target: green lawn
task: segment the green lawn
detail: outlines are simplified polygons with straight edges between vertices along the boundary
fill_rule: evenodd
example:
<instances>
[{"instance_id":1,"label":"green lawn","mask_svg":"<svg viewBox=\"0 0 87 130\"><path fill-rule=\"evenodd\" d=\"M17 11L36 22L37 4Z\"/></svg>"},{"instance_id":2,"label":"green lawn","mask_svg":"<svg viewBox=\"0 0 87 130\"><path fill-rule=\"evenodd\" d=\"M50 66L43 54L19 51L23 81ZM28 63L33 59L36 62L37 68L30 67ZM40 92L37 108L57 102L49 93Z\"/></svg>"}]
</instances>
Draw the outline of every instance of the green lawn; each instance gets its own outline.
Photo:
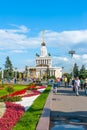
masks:
<instances>
[{"instance_id":1,"label":"green lawn","mask_svg":"<svg viewBox=\"0 0 87 130\"><path fill-rule=\"evenodd\" d=\"M22 90L23 89L27 87L26 85L13 85L14 89L14 91ZM3 89L0 90L0 96L2 96L8 94L8 92L6 90L7 85L3 85Z\"/></svg>"},{"instance_id":2,"label":"green lawn","mask_svg":"<svg viewBox=\"0 0 87 130\"><path fill-rule=\"evenodd\" d=\"M18 123L17 121L17 123L13 129L14 130L35 130L40 117L44 106L50 90L51 88L51 86L48 86L46 89L34 102L27 112L24 113L24 117L23 115L22 117L19 121ZM15 85L13 86L15 91L17 91L23 89L27 87L27 85ZM4 88L5 89L0 90L0 96L2 96L8 94L6 90L6 84Z\"/></svg>"},{"instance_id":3,"label":"green lawn","mask_svg":"<svg viewBox=\"0 0 87 130\"><path fill-rule=\"evenodd\" d=\"M24 116L23 116L13 129L14 130L35 130L40 117L44 106L47 98L50 90L51 88L49 85L46 89L34 102L27 112L25 112Z\"/></svg>"}]
</instances>

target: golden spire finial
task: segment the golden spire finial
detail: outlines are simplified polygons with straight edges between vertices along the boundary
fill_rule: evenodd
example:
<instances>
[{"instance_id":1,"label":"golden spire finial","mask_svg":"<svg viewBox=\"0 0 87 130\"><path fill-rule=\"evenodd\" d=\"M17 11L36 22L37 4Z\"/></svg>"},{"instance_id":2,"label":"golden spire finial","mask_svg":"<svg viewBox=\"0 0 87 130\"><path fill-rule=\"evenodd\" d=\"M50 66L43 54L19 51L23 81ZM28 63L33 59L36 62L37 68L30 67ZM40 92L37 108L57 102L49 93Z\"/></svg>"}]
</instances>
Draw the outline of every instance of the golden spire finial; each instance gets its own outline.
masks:
<instances>
[{"instance_id":1,"label":"golden spire finial","mask_svg":"<svg viewBox=\"0 0 87 130\"><path fill-rule=\"evenodd\" d=\"M43 30L42 33L42 43L44 43L44 34L45 30Z\"/></svg>"}]
</instances>

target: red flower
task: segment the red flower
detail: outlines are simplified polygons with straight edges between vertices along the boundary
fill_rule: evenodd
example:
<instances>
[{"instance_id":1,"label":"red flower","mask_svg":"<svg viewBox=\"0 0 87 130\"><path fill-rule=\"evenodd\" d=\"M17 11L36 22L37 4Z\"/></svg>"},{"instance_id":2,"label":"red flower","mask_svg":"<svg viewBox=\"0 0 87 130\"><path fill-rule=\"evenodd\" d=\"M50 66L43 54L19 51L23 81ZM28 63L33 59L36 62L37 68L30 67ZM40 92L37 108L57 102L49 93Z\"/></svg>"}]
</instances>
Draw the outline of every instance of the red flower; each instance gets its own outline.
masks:
<instances>
[{"instance_id":1,"label":"red flower","mask_svg":"<svg viewBox=\"0 0 87 130\"><path fill-rule=\"evenodd\" d=\"M11 130L13 127L23 114L24 112L24 107L18 104L13 103L9 102L6 102L6 108L7 108L5 113L4 114L2 118L0 118L0 130Z\"/></svg>"}]
</instances>

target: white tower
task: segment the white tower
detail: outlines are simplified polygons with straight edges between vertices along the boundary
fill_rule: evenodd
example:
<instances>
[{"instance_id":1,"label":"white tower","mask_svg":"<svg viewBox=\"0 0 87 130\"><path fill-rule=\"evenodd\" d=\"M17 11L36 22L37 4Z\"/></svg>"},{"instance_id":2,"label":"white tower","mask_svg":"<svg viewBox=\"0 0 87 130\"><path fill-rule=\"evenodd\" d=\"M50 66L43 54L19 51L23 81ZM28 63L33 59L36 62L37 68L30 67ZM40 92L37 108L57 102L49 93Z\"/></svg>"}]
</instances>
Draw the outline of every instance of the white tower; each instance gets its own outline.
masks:
<instances>
[{"instance_id":1,"label":"white tower","mask_svg":"<svg viewBox=\"0 0 87 130\"><path fill-rule=\"evenodd\" d=\"M35 78L39 78L40 80L44 78L42 77L44 77L48 76L47 68L49 71L49 76L54 76L57 78L57 77L61 77L60 73L61 75L61 68L57 67L56 69L56 67L52 67L52 58L50 53L47 53L47 50L46 45L44 41L44 30L42 33L42 40L41 47L40 52L41 50L40 55L37 53L36 54L36 58L35 67L30 67L29 71L30 73L30 77Z\"/></svg>"},{"instance_id":2,"label":"white tower","mask_svg":"<svg viewBox=\"0 0 87 130\"><path fill-rule=\"evenodd\" d=\"M40 56L38 55L36 55L36 67L52 67L52 59L51 55L48 55L46 46L44 40L44 30L42 33L42 39L41 48L41 52Z\"/></svg>"}]
</instances>

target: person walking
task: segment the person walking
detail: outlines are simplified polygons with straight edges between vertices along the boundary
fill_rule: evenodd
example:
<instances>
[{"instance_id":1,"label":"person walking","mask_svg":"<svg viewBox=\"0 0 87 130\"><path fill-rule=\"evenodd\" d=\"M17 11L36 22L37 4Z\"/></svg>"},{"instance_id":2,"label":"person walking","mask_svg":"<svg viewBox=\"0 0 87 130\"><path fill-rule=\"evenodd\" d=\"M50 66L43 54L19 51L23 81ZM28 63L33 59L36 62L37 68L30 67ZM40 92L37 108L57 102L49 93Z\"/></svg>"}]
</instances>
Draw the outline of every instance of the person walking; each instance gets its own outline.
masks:
<instances>
[{"instance_id":1,"label":"person walking","mask_svg":"<svg viewBox=\"0 0 87 130\"><path fill-rule=\"evenodd\" d=\"M80 81L81 91L84 87L84 81L81 77Z\"/></svg>"},{"instance_id":2,"label":"person walking","mask_svg":"<svg viewBox=\"0 0 87 130\"><path fill-rule=\"evenodd\" d=\"M61 79L59 78L57 78L57 83L59 88L60 86Z\"/></svg>"},{"instance_id":3,"label":"person walking","mask_svg":"<svg viewBox=\"0 0 87 130\"><path fill-rule=\"evenodd\" d=\"M87 77L85 80L84 87L85 93L87 96Z\"/></svg>"},{"instance_id":4,"label":"person walking","mask_svg":"<svg viewBox=\"0 0 87 130\"><path fill-rule=\"evenodd\" d=\"M73 77L72 82L72 87L74 93L75 91L75 79Z\"/></svg>"},{"instance_id":5,"label":"person walking","mask_svg":"<svg viewBox=\"0 0 87 130\"><path fill-rule=\"evenodd\" d=\"M58 86L57 80L56 80L53 85L53 93L55 93L56 95Z\"/></svg>"},{"instance_id":6,"label":"person walking","mask_svg":"<svg viewBox=\"0 0 87 130\"><path fill-rule=\"evenodd\" d=\"M67 77L64 77L64 82L66 88L67 85Z\"/></svg>"},{"instance_id":7,"label":"person walking","mask_svg":"<svg viewBox=\"0 0 87 130\"><path fill-rule=\"evenodd\" d=\"M78 91L80 86L80 82L79 77L76 77L75 81L74 82L75 89L76 95L77 96L79 96L79 92Z\"/></svg>"}]
</instances>

